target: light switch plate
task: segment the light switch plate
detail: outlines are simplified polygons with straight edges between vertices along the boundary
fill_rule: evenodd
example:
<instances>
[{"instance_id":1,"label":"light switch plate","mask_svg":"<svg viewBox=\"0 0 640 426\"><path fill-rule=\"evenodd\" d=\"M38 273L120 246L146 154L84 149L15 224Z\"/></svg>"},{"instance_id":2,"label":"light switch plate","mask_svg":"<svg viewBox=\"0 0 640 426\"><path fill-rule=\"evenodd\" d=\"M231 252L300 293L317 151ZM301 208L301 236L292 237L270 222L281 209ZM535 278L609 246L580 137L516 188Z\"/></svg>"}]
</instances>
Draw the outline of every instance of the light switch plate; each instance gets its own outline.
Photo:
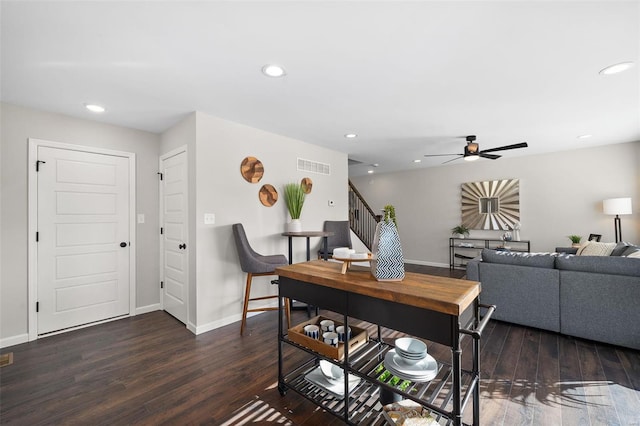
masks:
<instances>
[{"instance_id":1,"label":"light switch plate","mask_svg":"<svg viewBox=\"0 0 640 426\"><path fill-rule=\"evenodd\" d=\"M143 214L138 214L137 217L137 223L140 224L144 224L145 222L145 215Z\"/></svg>"},{"instance_id":2,"label":"light switch plate","mask_svg":"<svg viewBox=\"0 0 640 426\"><path fill-rule=\"evenodd\" d=\"M205 213L204 216L204 224L206 225L210 225L215 224L215 214L211 213Z\"/></svg>"}]
</instances>

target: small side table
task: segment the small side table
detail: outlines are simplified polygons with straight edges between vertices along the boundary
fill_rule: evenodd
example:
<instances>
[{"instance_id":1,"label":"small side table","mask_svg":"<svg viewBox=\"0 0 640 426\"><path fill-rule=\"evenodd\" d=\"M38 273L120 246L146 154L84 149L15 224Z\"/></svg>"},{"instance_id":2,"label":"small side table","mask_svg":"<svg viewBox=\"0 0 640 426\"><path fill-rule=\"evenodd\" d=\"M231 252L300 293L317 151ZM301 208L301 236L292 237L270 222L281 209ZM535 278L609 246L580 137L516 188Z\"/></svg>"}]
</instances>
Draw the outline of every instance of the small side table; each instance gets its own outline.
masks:
<instances>
[{"instance_id":1,"label":"small side table","mask_svg":"<svg viewBox=\"0 0 640 426\"><path fill-rule=\"evenodd\" d=\"M302 231L300 232L285 232L281 235L288 237L289 260L289 264L292 264L293 249L292 247L293 243L292 241L294 237L302 237L306 238L306 260L310 262L310 238L315 237L323 237L324 260L328 260L327 250L328 246L328 237L334 235L334 232L320 231Z\"/></svg>"}]
</instances>

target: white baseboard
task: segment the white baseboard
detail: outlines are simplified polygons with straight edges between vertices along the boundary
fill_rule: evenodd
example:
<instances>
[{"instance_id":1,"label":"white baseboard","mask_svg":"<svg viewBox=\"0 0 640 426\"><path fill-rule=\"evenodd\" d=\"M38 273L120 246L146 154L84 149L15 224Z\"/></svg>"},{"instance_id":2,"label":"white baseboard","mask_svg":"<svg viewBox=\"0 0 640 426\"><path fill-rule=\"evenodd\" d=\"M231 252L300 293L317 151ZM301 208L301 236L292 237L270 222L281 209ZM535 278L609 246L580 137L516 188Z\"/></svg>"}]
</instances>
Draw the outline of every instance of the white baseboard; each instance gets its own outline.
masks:
<instances>
[{"instance_id":1,"label":"white baseboard","mask_svg":"<svg viewBox=\"0 0 640 426\"><path fill-rule=\"evenodd\" d=\"M198 335L227 325L242 320L242 313L233 315L199 326L195 327L195 334ZM249 314L248 316L252 316L254 315Z\"/></svg>"},{"instance_id":2,"label":"white baseboard","mask_svg":"<svg viewBox=\"0 0 640 426\"><path fill-rule=\"evenodd\" d=\"M9 337L0 339L0 348L3 348L12 346L28 342L29 340L29 336L27 332L23 334Z\"/></svg>"},{"instance_id":3,"label":"white baseboard","mask_svg":"<svg viewBox=\"0 0 640 426\"><path fill-rule=\"evenodd\" d=\"M420 265L438 267L449 268L450 265L448 264L433 262L414 260L405 259L405 263Z\"/></svg>"},{"instance_id":4,"label":"white baseboard","mask_svg":"<svg viewBox=\"0 0 640 426\"><path fill-rule=\"evenodd\" d=\"M187 328L195 334L197 335L237 322L241 321L242 317L241 313L233 315L197 327L192 324L187 325ZM263 314L265 312L250 312L247 314L247 318L250 318L254 316ZM238 324L238 334L240 330L240 326Z\"/></svg>"},{"instance_id":5,"label":"white baseboard","mask_svg":"<svg viewBox=\"0 0 640 426\"><path fill-rule=\"evenodd\" d=\"M186 328L194 334L198 334L196 332L197 328L193 323L189 322L186 324Z\"/></svg>"},{"instance_id":6,"label":"white baseboard","mask_svg":"<svg viewBox=\"0 0 640 426\"><path fill-rule=\"evenodd\" d=\"M139 315L159 310L161 309L159 303L155 304L154 304L136 308L135 315Z\"/></svg>"}]
</instances>

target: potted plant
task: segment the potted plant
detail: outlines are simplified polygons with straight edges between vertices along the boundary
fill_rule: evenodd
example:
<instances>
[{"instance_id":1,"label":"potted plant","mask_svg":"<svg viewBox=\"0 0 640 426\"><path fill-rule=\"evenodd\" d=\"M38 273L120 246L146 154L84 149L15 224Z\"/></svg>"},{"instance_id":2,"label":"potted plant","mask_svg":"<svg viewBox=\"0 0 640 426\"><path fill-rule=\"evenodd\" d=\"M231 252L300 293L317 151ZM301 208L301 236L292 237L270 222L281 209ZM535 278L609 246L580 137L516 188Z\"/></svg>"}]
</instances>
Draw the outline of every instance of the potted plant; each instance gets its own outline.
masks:
<instances>
[{"instance_id":1,"label":"potted plant","mask_svg":"<svg viewBox=\"0 0 640 426\"><path fill-rule=\"evenodd\" d=\"M298 183L289 183L284 185L284 195L287 208L291 218L291 222L289 222L288 229L289 232L301 232L302 228L300 220L301 211L305 200L305 193L302 184Z\"/></svg>"},{"instance_id":2,"label":"potted plant","mask_svg":"<svg viewBox=\"0 0 640 426\"><path fill-rule=\"evenodd\" d=\"M470 233L470 229L465 226L465 225L461 224L461 225L456 226L451 229L452 235L459 235L459 238L463 238L468 237Z\"/></svg>"},{"instance_id":3,"label":"potted plant","mask_svg":"<svg viewBox=\"0 0 640 426\"><path fill-rule=\"evenodd\" d=\"M582 237L578 235L569 235L568 237L572 242L572 247L578 247L580 246L580 242Z\"/></svg>"},{"instance_id":4,"label":"potted plant","mask_svg":"<svg viewBox=\"0 0 640 426\"><path fill-rule=\"evenodd\" d=\"M396 214L395 216L395 209L393 205L386 205L383 210L383 220L388 223L390 221L392 221L397 228Z\"/></svg>"}]
</instances>

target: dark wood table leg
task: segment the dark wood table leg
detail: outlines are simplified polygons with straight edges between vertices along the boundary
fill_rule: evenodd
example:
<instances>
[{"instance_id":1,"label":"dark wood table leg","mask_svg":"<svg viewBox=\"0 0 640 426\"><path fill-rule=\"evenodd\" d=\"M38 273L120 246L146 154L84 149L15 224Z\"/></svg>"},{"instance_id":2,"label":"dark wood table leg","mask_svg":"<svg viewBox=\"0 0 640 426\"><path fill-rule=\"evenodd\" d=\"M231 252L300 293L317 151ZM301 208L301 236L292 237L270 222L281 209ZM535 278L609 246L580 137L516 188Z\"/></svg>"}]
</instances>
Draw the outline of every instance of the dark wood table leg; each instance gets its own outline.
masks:
<instances>
[{"instance_id":1,"label":"dark wood table leg","mask_svg":"<svg viewBox=\"0 0 640 426\"><path fill-rule=\"evenodd\" d=\"M326 236L324 237L323 238L323 258L326 262L328 259L328 237Z\"/></svg>"}]
</instances>

